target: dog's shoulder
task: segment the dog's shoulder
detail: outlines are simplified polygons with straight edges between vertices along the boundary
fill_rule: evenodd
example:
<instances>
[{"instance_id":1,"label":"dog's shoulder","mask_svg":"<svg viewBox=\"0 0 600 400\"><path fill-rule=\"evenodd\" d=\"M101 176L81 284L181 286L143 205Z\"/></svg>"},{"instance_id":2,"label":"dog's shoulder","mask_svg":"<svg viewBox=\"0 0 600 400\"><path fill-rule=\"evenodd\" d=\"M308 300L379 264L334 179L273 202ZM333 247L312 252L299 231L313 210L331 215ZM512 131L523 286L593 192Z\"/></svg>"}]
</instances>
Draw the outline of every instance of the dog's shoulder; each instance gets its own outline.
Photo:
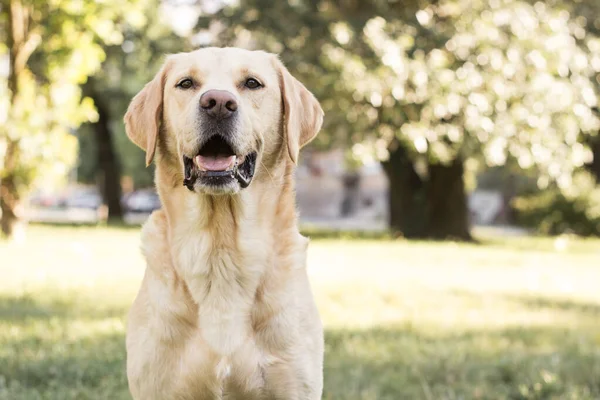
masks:
<instances>
[{"instance_id":1,"label":"dog's shoulder","mask_svg":"<svg viewBox=\"0 0 600 400\"><path fill-rule=\"evenodd\" d=\"M149 242L165 242L167 237L167 227L168 229L166 214L162 209L152 211L152 214L148 217L147 221L143 224L141 234L142 239L142 243Z\"/></svg>"},{"instance_id":2,"label":"dog's shoulder","mask_svg":"<svg viewBox=\"0 0 600 400\"><path fill-rule=\"evenodd\" d=\"M168 236L168 225L165 213L161 209L153 212L143 226L141 233L141 247L142 253L146 259L149 268L160 275L166 274L171 275L173 270L170 246Z\"/></svg>"}]
</instances>

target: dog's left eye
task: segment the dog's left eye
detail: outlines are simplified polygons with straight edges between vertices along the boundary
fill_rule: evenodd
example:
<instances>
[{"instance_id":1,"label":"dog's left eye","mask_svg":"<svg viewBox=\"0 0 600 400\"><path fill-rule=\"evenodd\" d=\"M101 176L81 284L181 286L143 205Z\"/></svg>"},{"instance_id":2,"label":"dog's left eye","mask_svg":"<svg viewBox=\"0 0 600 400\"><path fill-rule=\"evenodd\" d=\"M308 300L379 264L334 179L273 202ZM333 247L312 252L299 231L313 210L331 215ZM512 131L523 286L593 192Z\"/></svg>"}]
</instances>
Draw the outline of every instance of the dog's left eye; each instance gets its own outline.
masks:
<instances>
[{"instance_id":1,"label":"dog's left eye","mask_svg":"<svg viewBox=\"0 0 600 400\"><path fill-rule=\"evenodd\" d=\"M257 89L263 86L259 81L253 78L248 78L245 83L244 86L250 89Z\"/></svg>"},{"instance_id":2,"label":"dog's left eye","mask_svg":"<svg viewBox=\"0 0 600 400\"><path fill-rule=\"evenodd\" d=\"M193 87L194 84L192 80L188 78L186 78L177 83L176 87L179 88L184 89L188 89L192 87Z\"/></svg>"}]
</instances>

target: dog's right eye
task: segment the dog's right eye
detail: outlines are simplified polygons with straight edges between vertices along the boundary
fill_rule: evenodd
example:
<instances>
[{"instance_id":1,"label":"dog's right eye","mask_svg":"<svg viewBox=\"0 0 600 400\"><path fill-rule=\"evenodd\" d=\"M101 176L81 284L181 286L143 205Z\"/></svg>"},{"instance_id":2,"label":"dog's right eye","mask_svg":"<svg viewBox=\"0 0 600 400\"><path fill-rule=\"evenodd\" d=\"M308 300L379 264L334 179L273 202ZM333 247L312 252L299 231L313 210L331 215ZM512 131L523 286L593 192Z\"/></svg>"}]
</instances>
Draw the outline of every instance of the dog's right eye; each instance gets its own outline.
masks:
<instances>
[{"instance_id":1,"label":"dog's right eye","mask_svg":"<svg viewBox=\"0 0 600 400\"><path fill-rule=\"evenodd\" d=\"M182 89L188 89L192 88L194 84L192 80L188 78L184 78L186 79L183 79L177 83L176 87Z\"/></svg>"}]
</instances>

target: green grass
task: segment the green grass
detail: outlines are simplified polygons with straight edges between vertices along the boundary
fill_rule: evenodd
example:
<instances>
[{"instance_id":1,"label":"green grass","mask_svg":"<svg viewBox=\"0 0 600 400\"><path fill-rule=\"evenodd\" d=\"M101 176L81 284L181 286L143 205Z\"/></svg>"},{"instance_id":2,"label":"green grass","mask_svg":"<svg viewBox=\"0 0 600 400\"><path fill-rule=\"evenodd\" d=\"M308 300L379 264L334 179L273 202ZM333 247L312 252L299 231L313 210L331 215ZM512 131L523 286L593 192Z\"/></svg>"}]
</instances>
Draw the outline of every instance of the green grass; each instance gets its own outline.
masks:
<instances>
[{"instance_id":1,"label":"green grass","mask_svg":"<svg viewBox=\"0 0 600 400\"><path fill-rule=\"evenodd\" d=\"M487 236L480 245L397 241L367 237L342 239L322 238L313 240L309 252L309 271L326 329L325 399L371 400L428 399L600 399L600 240L525 238L500 239ZM140 282L144 266L138 251L138 231L133 229L74 227L67 228L31 226L25 245L0 243L0 400L41 399L128 399L124 363L125 316Z\"/></svg>"}]
</instances>

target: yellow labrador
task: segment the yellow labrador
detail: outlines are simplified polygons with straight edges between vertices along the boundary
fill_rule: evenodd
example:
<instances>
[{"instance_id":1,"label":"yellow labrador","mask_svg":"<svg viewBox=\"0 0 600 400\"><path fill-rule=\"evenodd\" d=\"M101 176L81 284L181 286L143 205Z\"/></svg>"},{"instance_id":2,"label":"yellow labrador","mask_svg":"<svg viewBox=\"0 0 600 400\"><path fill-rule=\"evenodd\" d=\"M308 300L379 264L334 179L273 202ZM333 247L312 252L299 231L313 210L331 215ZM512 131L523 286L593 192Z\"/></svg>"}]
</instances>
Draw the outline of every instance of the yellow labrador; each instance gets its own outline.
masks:
<instances>
[{"instance_id":1,"label":"yellow labrador","mask_svg":"<svg viewBox=\"0 0 600 400\"><path fill-rule=\"evenodd\" d=\"M293 177L299 149L315 137L322 125L323 111L314 96L286 70L277 57L269 53L231 48L206 48L189 53L171 55L153 80L133 99L125 116L126 130L131 140L146 151L148 164L156 159L156 185L164 208L152 214L142 230L142 251L148 263L142 285L130 312L127 333L127 370L130 392L138 400L271 399L320 399L322 395L323 329L312 295L305 267L307 240L298 233Z\"/></svg>"}]
</instances>

